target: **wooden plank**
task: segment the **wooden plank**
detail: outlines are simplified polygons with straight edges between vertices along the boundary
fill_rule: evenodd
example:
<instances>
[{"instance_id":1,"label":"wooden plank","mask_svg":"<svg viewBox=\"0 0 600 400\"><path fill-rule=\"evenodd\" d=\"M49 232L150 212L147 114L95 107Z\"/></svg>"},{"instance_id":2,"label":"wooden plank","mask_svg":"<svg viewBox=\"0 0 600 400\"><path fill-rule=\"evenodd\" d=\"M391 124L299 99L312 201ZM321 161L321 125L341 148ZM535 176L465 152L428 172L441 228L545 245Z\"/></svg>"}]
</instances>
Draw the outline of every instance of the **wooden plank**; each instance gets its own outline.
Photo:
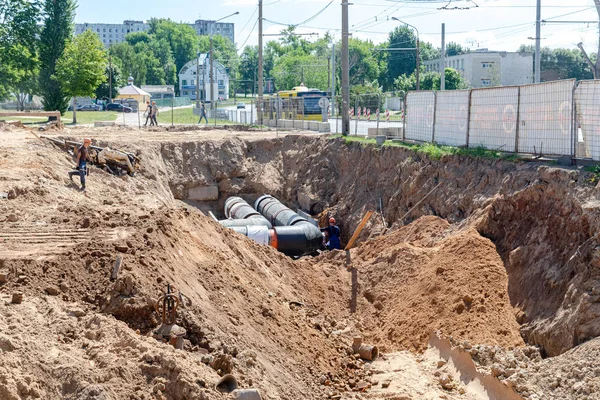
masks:
<instances>
[{"instance_id":1,"label":"wooden plank","mask_svg":"<svg viewBox=\"0 0 600 400\"><path fill-rule=\"evenodd\" d=\"M121 267L123 261L123 257L122 255L118 255L116 259L114 267L112 273L111 277L112 279L116 279L118 276L119 271Z\"/></svg>"},{"instance_id":2,"label":"wooden plank","mask_svg":"<svg viewBox=\"0 0 600 400\"><path fill-rule=\"evenodd\" d=\"M345 248L345 250L350 250L354 245L364 227L374 212L372 211L368 211L363 218L350 240Z\"/></svg>"}]
</instances>

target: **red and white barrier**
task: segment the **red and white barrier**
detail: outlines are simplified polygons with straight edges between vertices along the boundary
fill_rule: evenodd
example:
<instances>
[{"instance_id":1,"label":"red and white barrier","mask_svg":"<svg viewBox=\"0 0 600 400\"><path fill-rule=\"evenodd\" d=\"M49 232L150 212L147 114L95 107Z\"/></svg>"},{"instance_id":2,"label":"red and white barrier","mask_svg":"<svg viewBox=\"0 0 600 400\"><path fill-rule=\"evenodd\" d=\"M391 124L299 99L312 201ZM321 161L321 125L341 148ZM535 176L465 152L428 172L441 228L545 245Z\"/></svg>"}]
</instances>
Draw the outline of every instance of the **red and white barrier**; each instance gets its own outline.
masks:
<instances>
[{"instance_id":1,"label":"red and white barrier","mask_svg":"<svg viewBox=\"0 0 600 400\"><path fill-rule=\"evenodd\" d=\"M369 109L367 109L367 121L370 122L371 120L371 110Z\"/></svg>"},{"instance_id":2,"label":"red and white barrier","mask_svg":"<svg viewBox=\"0 0 600 400\"><path fill-rule=\"evenodd\" d=\"M357 118L360 122L361 118L361 109L359 106L357 109Z\"/></svg>"},{"instance_id":3,"label":"red and white barrier","mask_svg":"<svg viewBox=\"0 0 600 400\"><path fill-rule=\"evenodd\" d=\"M387 110L385 111L386 121L389 122L390 122L390 115L389 110Z\"/></svg>"}]
</instances>

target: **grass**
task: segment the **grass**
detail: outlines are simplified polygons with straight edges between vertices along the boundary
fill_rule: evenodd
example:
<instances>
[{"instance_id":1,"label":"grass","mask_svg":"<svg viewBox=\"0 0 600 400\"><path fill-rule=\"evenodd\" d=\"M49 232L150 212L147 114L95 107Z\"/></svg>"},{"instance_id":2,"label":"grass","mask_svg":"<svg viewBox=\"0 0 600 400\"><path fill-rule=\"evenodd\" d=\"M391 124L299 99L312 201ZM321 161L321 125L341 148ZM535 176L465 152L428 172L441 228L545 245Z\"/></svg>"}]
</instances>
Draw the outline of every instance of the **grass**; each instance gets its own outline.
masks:
<instances>
[{"instance_id":1,"label":"grass","mask_svg":"<svg viewBox=\"0 0 600 400\"><path fill-rule=\"evenodd\" d=\"M198 124L199 116L193 114L193 108L182 108L178 109L173 109L173 115L171 109L162 111L158 116L158 120L159 124L164 125L170 125L173 120L173 124L184 124L189 125ZM236 122L227 120L217 119L216 123L217 125L232 124L237 124ZM208 125L215 125L215 120L208 118ZM203 118L202 124L207 124Z\"/></svg>"},{"instance_id":2,"label":"grass","mask_svg":"<svg viewBox=\"0 0 600 400\"><path fill-rule=\"evenodd\" d=\"M412 143L396 141L386 141L383 146L388 147L400 147L412 150L433 160L439 160L446 156L458 155L459 156L467 156L475 158L500 159L511 161L515 161L519 158L517 154L490 150L483 147L467 148L462 148L450 146L445 146L433 143ZM357 142L365 144L376 144L376 139L354 136L349 136L344 138L346 144ZM342 135L331 135L334 137L342 138Z\"/></svg>"}]
</instances>

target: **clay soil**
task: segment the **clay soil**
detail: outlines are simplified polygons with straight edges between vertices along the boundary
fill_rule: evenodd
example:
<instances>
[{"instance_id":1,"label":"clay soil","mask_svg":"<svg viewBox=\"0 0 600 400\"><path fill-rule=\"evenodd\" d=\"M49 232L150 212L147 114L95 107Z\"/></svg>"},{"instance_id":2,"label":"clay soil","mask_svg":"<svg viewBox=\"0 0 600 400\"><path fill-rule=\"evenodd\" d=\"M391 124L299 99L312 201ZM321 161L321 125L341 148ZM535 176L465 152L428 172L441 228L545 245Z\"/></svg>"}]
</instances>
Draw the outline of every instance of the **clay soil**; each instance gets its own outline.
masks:
<instances>
[{"instance_id":1,"label":"clay soil","mask_svg":"<svg viewBox=\"0 0 600 400\"><path fill-rule=\"evenodd\" d=\"M595 235L596 190L581 170L464 159L428 160L407 149L378 150L316 135L283 135L271 131L74 129L45 132L53 137L80 139L90 135L96 143L139 153L144 167L133 177L116 177L92 167L86 195L66 178L73 162L65 151L23 129L0 127L0 192L8 195L0 200L0 272L7 280L0 283L0 399L226 399L234 396L214 389L223 375L233 373L241 387L259 389L263 399L510 399L597 398L599 370L590 356L599 352L596 301L599 295ZM311 211L321 219L337 216L346 242L367 209L377 210L351 253L349 269L343 250L295 260L222 227L205 213L209 210L220 216L225 198L238 194L250 201L267 191L293 207L309 198ZM153 306L168 284L183 295L176 322L188 331L183 351L150 337L161 321ZM372 364L356 358L350 346L356 335L378 346L383 356ZM194 187L217 185L220 199L201 203L187 198ZM441 180L445 184L411 213L400 219ZM117 256L123 257L123 265L116 278L111 277Z\"/></svg>"}]
</instances>

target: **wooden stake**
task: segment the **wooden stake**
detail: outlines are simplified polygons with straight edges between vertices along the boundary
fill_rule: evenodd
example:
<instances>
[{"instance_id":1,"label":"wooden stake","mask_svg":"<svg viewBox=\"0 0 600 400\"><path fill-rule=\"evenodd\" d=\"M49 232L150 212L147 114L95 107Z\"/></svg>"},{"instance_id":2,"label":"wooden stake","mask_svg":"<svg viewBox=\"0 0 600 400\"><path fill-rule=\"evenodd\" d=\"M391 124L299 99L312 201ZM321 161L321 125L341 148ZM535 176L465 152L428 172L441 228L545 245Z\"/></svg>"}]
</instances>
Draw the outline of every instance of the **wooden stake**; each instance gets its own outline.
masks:
<instances>
[{"instance_id":1,"label":"wooden stake","mask_svg":"<svg viewBox=\"0 0 600 400\"><path fill-rule=\"evenodd\" d=\"M345 250L350 250L354 245L364 227L374 212L372 211L368 211L363 218L350 240L345 248Z\"/></svg>"}]
</instances>

